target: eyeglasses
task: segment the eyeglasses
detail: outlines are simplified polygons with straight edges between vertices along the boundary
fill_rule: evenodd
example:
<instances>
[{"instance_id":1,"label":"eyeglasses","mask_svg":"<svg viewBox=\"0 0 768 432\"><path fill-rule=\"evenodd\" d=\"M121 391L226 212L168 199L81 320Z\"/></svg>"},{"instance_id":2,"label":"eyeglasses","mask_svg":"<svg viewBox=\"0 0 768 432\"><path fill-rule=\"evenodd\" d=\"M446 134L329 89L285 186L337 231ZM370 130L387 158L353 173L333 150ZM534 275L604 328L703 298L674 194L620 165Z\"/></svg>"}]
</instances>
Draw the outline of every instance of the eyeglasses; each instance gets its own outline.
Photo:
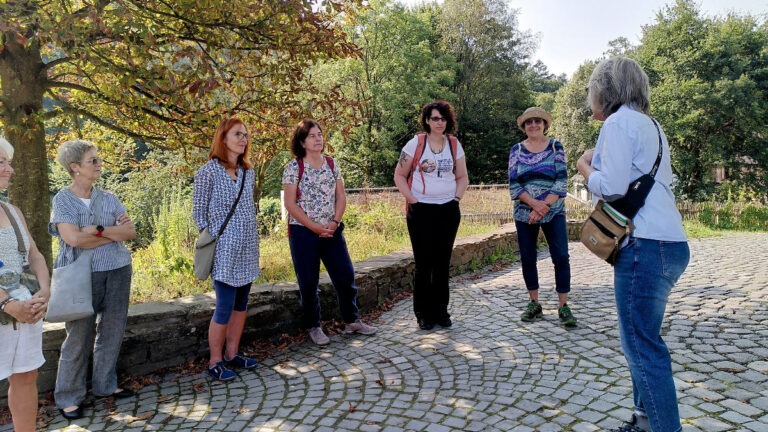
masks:
<instances>
[{"instance_id":1,"label":"eyeglasses","mask_svg":"<svg viewBox=\"0 0 768 432\"><path fill-rule=\"evenodd\" d=\"M11 160L5 159L0 159L0 170L1 170L13 167L12 166Z\"/></svg>"},{"instance_id":2,"label":"eyeglasses","mask_svg":"<svg viewBox=\"0 0 768 432\"><path fill-rule=\"evenodd\" d=\"M543 119L539 118L529 118L531 119L526 119L523 124L526 126L533 124L541 124L543 121Z\"/></svg>"},{"instance_id":3,"label":"eyeglasses","mask_svg":"<svg viewBox=\"0 0 768 432\"><path fill-rule=\"evenodd\" d=\"M93 158L84 160L83 163L86 163L94 165L99 165L104 163L103 159L99 157L95 157Z\"/></svg>"},{"instance_id":4,"label":"eyeglasses","mask_svg":"<svg viewBox=\"0 0 768 432\"><path fill-rule=\"evenodd\" d=\"M447 122L447 119L443 117L430 117L429 120L436 123L443 122Z\"/></svg>"},{"instance_id":5,"label":"eyeglasses","mask_svg":"<svg viewBox=\"0 0 768 432\"><path fill-rule=\"evenodd\" d=\"M249 138L249 134L247 133L242 132L238 131L239 132L235 132L234 136L240 140L248 140Z\"/></svg>"}]
</instances>

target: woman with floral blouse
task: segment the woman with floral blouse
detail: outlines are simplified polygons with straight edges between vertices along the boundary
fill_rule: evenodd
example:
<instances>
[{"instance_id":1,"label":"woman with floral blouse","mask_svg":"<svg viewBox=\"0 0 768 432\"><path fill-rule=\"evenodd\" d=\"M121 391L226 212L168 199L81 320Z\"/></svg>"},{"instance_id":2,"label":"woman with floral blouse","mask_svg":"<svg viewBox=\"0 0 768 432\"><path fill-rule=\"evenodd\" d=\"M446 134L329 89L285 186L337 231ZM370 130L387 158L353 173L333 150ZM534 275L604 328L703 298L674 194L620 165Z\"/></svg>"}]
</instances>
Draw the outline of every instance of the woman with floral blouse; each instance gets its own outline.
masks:
<instances>
[{"instance_id":1,"label":"woman with floral blouse","mask_svg":"<svg viewBox=\"0 0 768 432\"><path fill-rule=\"evenodd\" d=\"M343 234L344 225L341 221L346 207L346 199L343 180L333 158L323 155L324 145L322 130L316 120L304 119L295 128L291 142L291 149L295 159L286 166L282 178L285 206L289 214L289 243L294 267L299 285L304 316L304 325L309 331L310 337L315 344L322 345L328 344L330 340L323 331L320 322L319 281L320 261L324 264L336 290L342 318L346 324L344 333L374 334L377 329L359 320L354 270Z\"/></svg>"}]
</instances>

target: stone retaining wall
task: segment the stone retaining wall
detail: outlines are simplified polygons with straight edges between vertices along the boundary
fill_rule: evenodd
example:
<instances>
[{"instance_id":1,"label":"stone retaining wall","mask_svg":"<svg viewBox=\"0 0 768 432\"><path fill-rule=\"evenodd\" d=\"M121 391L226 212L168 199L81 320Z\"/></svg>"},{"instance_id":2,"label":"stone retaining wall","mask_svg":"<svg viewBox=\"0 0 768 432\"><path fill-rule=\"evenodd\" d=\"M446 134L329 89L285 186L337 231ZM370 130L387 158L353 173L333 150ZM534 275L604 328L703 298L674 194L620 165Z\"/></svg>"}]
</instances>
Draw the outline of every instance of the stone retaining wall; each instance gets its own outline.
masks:
<instances>
[{"instance_id":1,"label":"stone retaining wall","mask_svg":"<svg viewBox=\"0 0 768 432\"><path fill-rule=\"evenodd\" d=\"M208 354L207 329L215 307L215 295L211 293L165 301L132 305L129 310L128 322L118 364L118 373L120 377L144 375L166 367L179 365ZM299 287L294 283L270 283L253 285L250 296L246 327L243 337L244 344L259 338L279 337L282 333L296 333L299 313ZM396 294L411 289L414 265L410 248L355 264L359 309L364 312ZM514 224L508 224L491 233L458 239L455 243L451 266L454 275L488 264L501 255L517 254L518 248ZM46 361L39 371L38 387L42 393L53 389L60 349L65 336L64 324L47 322L44 326L43 348ZM327 273L320 276L320 297L324 320L340 316L333 287ZM577 240L580 230L580 223L568 222L570 240ZM0 406L6 406L7 379L0 382Z\"/></svg>"}]
</instances>

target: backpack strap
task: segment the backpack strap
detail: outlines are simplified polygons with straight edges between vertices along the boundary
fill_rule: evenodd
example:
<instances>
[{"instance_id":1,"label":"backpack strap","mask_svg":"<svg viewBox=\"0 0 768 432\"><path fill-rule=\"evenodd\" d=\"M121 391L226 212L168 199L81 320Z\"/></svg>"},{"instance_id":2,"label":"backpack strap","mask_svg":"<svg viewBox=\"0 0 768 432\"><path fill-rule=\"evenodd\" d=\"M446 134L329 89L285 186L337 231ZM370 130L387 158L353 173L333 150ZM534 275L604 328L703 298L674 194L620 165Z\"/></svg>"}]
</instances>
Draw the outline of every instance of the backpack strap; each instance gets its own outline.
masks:
<instances>
[{"instance_id":1,"label":"backpack strap","mask_svg":"<svg viewBox=\"0 0 768 432\"><path fill-rule=\"evenodd\" d=\"M457 138L454 136L449 134L448 136L449 142L449 148L451 152L453 163L453 172L455 175L456 165L456 156L457 152L458 142Z\"/></svg>"},{"instance_id":2,"label":"backpack strap","mask_svg":"<svg viewBox=\"0 0 768 432\"><path fill-rule=\"evenodd\" d=\"M299 186L304 173L305 168L304 165L303 158L298 158L297 156L296 160L298 165L298 177L296 187L297 187L296 196L297 202L300 197L301 193L300 192Z\"/></svg>"},{"instance_id":3,"label":"backpack strap","mask_svg":"<svg viewBox=\"0 0 768 432\"><path fill-rule=\"evenodd\" d=\"M22 257L23 265L28 265L28 256L26 247L17 219L17 215L15 211L8 205L0 201L0 204L6 213L15 233L17 241L17 248L19 253Z\"/></svg>"}]
</instances>

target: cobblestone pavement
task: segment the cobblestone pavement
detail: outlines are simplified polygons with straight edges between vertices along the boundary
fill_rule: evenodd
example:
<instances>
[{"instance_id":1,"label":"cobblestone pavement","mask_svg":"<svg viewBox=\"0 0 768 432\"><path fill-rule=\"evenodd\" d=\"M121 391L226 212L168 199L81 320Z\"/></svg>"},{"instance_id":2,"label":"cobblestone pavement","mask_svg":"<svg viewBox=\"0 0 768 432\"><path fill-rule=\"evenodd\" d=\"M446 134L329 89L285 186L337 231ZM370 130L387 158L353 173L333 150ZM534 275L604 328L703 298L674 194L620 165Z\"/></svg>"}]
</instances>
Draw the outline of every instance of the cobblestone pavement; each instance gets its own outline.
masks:
<instances>
[{"instance_id":1,"label":"cobblestone pavement","mask_svg":"<svg viewBox=\"0 0 768 432\"><path fill-rule=\"evenodd\" d=\"M580 325L572 331L558 325L552 268L545 253L541 252L540 271L543 287L541 297L546 319L528 325L518 319L527 300L519 264L452 279L452 305L454 328L419 331L411 313L412 302L402 301L378 320L379 332L376 336L333 336L331 345L321 348L308 344L296 346L226 384L212 383L204 375L182 376L142 388L135 399L118 401L110 413L102 403L89 411L89 417L70 424L58 417L48 426L50 430L130 431L149 430L187 431L208 430L243 431L597 431L615 427L632 413L629 373L618 342L609 266L588 254L580 244L572 243L572 291L570 303ZM734 234L723 237L691 241L692 261L670 298L664 330L665 339L671 348L684 431L768 431L768 234Z\"/></svg>"}]
</instances>

